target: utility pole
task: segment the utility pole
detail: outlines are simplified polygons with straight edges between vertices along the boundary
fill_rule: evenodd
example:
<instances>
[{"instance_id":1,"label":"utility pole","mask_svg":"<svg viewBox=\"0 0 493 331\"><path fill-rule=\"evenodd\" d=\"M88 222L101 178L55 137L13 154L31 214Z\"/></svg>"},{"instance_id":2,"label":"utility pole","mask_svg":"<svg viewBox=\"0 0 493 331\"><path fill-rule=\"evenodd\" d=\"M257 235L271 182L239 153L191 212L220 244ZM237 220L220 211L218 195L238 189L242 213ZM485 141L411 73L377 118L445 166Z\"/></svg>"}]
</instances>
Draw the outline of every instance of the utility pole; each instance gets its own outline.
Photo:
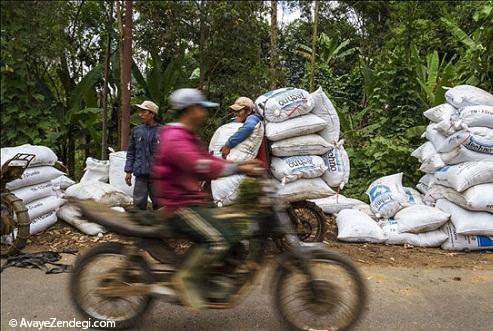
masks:
<instances>
[{"instance_id":1,"label":"utility pole","mask_svg":"<svg viewBox=\"0 0 493 331\"><path fill-rule=\"evenodd\" d=\"M271 3L271 50L270 54L271 58L271 88L274 89L277 84L277 70L280 70L277 66L278 59L277 48L278 31L277 30L277 0L272 0Z\"/></svg>"},{"instance_id":2,"label":"utility pole","mask_svg":"<svg viewBox=\"0 0 493 331\"><path fill-rule=\"evenodd\" d=\"M130 95L131 73L132 37L132 0L125 0L125 14L123 28L122 43L123 53L122 51L123 58L121 62L121 106L121 150L126 150L128 147L128 141L130 129L129 127L130 115Z\"/></svg>"},{"instance_id":3,"label":"utility pole","mask_svg":"<svg viewBox=\"0 0 493 331\"><path fill-rule=\"evenodd\" d=\"M314 88L314 81L316 57L316 50L318 37L317 32L318 24L319 0L315 0L314 17L313 29L312 42L312 49L311 64L310 85L310 92L313 92Z\"/></svg>"},{"instance_id":4,"label":"utility pole","mask_svg":"<svg viewBox=\"0 0 493 331\"><path fill-rule=\"evenodd\" d=\"M107 44L105 56L104 79L104 88L102 102L102 112L103 117L102 122L102 133L101 156L102 160L106 160L108 156L107 153L107 130L108 121L107 114L107 104L108 88L109 72L111 49L111 40L113 16L113 1L109 1L110 9L108 20L107 37Z\"/></svg>"}]
</instances>

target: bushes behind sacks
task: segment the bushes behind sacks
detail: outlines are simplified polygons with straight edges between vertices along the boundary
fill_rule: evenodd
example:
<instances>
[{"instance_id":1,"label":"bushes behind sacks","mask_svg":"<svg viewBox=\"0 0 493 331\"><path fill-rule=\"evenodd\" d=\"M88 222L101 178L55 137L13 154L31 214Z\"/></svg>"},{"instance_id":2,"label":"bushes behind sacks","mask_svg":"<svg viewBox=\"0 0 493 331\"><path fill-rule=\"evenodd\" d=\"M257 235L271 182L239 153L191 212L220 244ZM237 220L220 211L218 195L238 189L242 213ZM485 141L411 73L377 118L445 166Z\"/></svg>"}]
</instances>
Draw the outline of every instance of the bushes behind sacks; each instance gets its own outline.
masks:
<instances>
[{"instance_id":1,"label":"bushes behind sacks","mask_svg":"<svg viewBox=\"0 0 493 331\"><path fill-rule=\"evenodd\" d=\"M269 122L282 122L295 117L309 113L313 108L313 102L309 93L305 90L294 88L283 88L268 92L258 98L255 102L261 115Z\"/></svg>"}]
</instances>

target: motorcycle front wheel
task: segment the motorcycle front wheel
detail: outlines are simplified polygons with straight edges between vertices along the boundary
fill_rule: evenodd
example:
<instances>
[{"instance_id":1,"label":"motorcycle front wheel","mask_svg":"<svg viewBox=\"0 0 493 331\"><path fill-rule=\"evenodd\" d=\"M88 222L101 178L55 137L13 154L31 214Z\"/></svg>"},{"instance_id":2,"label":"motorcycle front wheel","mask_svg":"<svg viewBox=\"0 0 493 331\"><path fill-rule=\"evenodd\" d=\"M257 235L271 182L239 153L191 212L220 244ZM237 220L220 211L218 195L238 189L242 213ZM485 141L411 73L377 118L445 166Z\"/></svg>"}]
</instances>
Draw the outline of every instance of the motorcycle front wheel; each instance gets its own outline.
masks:
<instances>
[{"instance_id":1,"label":"motorcycle front wheel","mask_svg":"<svg viewBox=\"0 0 493 331\"><path fill-rule=\"evenodd\" d=\"M152 296L143 294L125 295L119 296L101 294L100 290L108 287L117 288L121 291L131 290L132 284L139 283L147 284L152 283L153 277L146 262L142 259L129 258L125 253L124 245L113 242L108 242L94 247L77 259L70 281L70 289L72 301L79 312L86 320L98 321L99 328L116 329L126 329L134 327L139 322L150 307Z\"/></svg>"},{"instance_id":2,"label":"motorcycle front wheel","mask_svg":"<svg viewBox=\"0 0 493 331\"><path fill-rule=\"evenodd\" d=\"M311 276L304 271L296 263L280 267L275 280L274 293L273 299L276 311L288 330L324 330L350 330L362 317L367 299L365 281L355 265L347 258L339 254L328 251L318 251L312 253L307 263Z\"/></svg>"}]
</instances>

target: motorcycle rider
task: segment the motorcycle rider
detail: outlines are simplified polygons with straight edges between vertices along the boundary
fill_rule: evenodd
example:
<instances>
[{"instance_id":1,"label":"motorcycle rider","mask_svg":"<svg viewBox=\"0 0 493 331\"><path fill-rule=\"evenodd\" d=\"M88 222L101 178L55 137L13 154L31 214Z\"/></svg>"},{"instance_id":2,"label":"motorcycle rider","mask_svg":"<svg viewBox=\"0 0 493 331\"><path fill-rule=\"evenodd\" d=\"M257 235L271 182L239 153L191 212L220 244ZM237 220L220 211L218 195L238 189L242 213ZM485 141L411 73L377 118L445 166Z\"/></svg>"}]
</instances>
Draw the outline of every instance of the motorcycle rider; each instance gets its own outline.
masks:
<instances>
[{"instance_id":1,"label":"motorcycle rider","mask_svg":"<svg viewBox=\"0 0 493 331\"><path fill-rule=\"evenodd\" d=\"M178 121L161 127L160 140L168 143L159 145L155 155L153 170L154 176L153 186L161 209L167 217L166 221L176 231L189 237L195 244L187 253L186 259L175 274L173 281L174 286L183 301L191 307L199 309L204 306L202 291L199 285L207 271L208 266L221 259L235 241L234 234L219 220L215 219L205 205L208 201L206 193L201 191L201 182L240 173L252 175L260 175L263 171L258 160L254 160L236 163L211 156L198 137L197 132L208 116L207 108L217 107L218 104L208 101L198 89L186 88L174 91L170 97L170 104L177 114Z\"/></svg>"}]
</instances>

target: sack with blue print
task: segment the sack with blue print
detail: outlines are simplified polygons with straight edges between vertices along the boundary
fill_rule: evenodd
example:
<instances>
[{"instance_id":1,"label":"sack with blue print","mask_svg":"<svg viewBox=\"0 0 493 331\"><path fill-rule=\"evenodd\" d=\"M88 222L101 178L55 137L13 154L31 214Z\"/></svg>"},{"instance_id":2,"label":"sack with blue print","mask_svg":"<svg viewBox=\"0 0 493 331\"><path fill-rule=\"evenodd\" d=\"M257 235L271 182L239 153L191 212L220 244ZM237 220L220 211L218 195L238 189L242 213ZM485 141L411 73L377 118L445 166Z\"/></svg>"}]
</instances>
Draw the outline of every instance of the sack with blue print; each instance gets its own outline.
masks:
<instances>
[{"instance_id":1,"label":"sack with blue print","mask_svg":"<svg viewBox=\"0 0 493 331\"><path fill-rule=\"evenodd\" d=\"M268 92L258 98L255 102L259 112L268 122L282 122L295 117L309 113L314 107L312 98L308 92L302 89L294 88L283 88Z\"/></svg>"},{"instance_id":2,"label":"sack with blue print","mask_svg":"<svg viewBox=\"0 0 493 331\"><path fill-rule=\"evenodd\" d=\"M333 145L329 151L324 155L322 157L328 169L323 175L322 177L327 184L332 187L337 187L342 189L349 179L350 171L350 163L348 155L343 146L344 140L340 140L337 144Z\"/></svg>"},{"instance_id":3,"label":"sack with blue print","mask_svg":"<svg viewBox=\"0 0 493 331\"><path fill-rule=\"evenodd\" d=\"M383 177L375 181L371 184L366 192L370 200L370 205L373 211L378 218L391 218L400 210L405 207L409 206L408 199L402 184L403 173L396 174Z\"/></svg>"}]
</instances>

